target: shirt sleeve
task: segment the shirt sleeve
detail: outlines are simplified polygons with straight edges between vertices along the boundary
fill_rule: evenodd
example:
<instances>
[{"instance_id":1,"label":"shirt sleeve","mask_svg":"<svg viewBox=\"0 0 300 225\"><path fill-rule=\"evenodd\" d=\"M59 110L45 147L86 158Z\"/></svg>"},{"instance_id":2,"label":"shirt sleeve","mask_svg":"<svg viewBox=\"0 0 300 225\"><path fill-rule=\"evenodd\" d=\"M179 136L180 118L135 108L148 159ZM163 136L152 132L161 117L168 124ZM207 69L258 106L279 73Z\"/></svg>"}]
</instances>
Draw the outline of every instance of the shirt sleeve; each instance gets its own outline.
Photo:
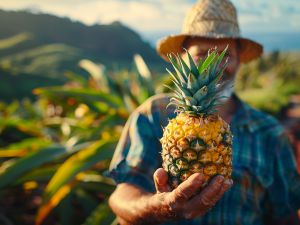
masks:
<instances>
[{"instance_id":1,"label":"shirt sleeve","mask_svg":"<svg viewBox=\"0 0 300 225\"><path fill-rule=\"evenodd\" d=\"M147 116L138 112L134 112L128 120L124 128L110 165L109 171L106 172L106 175L114 180L117 184L126 182L140 187L147 191L152 192L155 190L153 180L153 174L158 167L160 167L160 157L161 145L158 138L155 134L152 122L151 124Z\"/></svg>"},{"instance_id":2,"label":"shirt sleeve","mask_svg":"<svg viewBox=\"0 0 300 225\"><path fill-rule=\"evenodd\" d=\"M275 139L272 145L276 150L273 164L274 166L273 175L273 182L268 189L268 194L270 201L270 206L274 218L283 218L300 209L300 176L297 172L295 159L291 145L288 139L287 135L283 134Z\"/></svg>"}]
</instances>

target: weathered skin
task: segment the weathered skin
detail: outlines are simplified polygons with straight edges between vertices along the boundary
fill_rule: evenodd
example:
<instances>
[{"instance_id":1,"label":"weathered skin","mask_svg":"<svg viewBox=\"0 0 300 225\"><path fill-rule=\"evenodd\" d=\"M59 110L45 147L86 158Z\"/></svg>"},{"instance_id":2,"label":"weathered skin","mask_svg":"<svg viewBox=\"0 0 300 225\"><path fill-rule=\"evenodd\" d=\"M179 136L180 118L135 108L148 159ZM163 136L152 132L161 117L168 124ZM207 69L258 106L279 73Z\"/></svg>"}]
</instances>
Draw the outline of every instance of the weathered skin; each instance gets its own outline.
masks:
<instances>
[{"instance_id":1,"label":"weathered skin","mask_svg":"<svg viewBox=\"0 0 300 225\"><path fill-rule=\"evenodd\" d=\"M129 224L133 225L138 224L157 224L171 220L190 219L203 215L211 208L212 208L225 192L232 184L232 180L226 180L221 176L215 177L206 188L204 188L199 194L198 191L205 181L205 178L199 173L194 174L172 191L168 183L168 174L161 168L155 172L154 177L157 193L154 194L146 192L136 186L124 183L119 185L116 190L110 198L109 203L114 212L119 216L119 223L123 225Z\"/></svg>"}]
</instances>

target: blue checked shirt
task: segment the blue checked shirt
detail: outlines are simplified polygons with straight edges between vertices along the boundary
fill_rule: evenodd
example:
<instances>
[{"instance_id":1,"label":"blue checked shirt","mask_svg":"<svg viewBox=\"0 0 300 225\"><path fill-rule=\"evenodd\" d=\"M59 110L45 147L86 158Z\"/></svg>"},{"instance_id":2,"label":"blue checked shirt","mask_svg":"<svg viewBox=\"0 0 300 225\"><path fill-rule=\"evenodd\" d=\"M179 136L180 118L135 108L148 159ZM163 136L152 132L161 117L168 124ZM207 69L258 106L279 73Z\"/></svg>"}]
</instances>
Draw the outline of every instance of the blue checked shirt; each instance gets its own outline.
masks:
<instances>
[{"instance_id":1,"label":"blue checked shirt","mask_svg":"<svg viewBox=\"0 0 300 225\"><path fill-rule=\"evenodd\" d=\"M300 177L297 173L292 149L283 129L274 118L252 108L234 96L238 108L230 124L233 135L233 171L232 178L235 184L224 195L214 208L205 215L196 219L173 222L167 224L198 224L204 225L215 224L234 225L239 224L248 225L261 225L268 218L281 218L287 216L300 208ZM150 192L155 192L155 187L153 181L153 174L157 168L161 167L162 161L160 153L161 145L159 141L163 133L162 128L167 125L168 119L175 118L174 108L170 107L166 109L169 99L167 95L159 95L151 98L138 108L130 117L125 127L115 152L108 174L117 183L126 182L140 187Z\"/></svg>"}]
</instances>

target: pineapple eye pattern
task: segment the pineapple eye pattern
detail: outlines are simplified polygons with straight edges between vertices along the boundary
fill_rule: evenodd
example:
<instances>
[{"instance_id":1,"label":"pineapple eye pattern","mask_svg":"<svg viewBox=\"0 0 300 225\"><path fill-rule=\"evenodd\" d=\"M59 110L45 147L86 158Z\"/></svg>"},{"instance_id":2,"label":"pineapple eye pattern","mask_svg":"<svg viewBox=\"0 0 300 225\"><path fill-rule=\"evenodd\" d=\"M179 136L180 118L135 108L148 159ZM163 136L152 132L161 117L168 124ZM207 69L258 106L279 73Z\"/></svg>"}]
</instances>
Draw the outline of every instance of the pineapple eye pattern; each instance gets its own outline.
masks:
<instances>
[{"instance_id":1,"label":"pineapple eye pattern","mask_svg":"<svg viewBox=\"0 0 300 225\"><path fill-rule=\"evenodd\" d=\"M226 49L220 54L214 49L205 54L204 60L196 64L188 51L189 63L184 62L180 56L168 55L174 69L174 74L168 70L172 77L175 86L174 95L170 100L170 104L175 105L177 114L176 118L169 120L169 123L164 130L163 137L161 138L162 148L163 168L168 172L170 184L174 188L194 173L202 173L208 182L214 176L218 174L222 175L226 178L230 178L232 171L232 135L230 131L229 126L217 113L216 106L219 104L220 94L225 86L222 82L222 75L228 61L223 60L226 53Z\"/></svg>"}]
</instances>

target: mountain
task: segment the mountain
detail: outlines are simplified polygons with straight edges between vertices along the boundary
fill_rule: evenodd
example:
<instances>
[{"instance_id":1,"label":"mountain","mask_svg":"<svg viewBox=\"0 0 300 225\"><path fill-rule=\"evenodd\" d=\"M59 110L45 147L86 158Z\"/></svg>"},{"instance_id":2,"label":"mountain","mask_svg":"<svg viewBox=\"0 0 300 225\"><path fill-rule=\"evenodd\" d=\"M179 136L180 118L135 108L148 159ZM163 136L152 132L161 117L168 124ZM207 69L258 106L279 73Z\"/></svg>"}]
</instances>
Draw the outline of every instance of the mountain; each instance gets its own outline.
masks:
<instances>
[{"instance_id":1,"label":"mountain","mask_svg":"<svg viewBox=\"0 0 300 225\"><path fill-rule=\"evenodd\" d=\"M36 14L25 11L6 11L0 10L0 100L9 101L26 97L33 98L32 89L42 86L57 85L62 84L66 81L65 72L70 71L86 76L88 74L78 67L78 62L82 59L89 59L97 63L100 63L111 69L130 68L133 66L133 55L139 53L152 68L157 68L162 71L162 61L152 46L141 38L139 34L119 22L114 22L108 25L99 25L88 26L82 23L68 19L46 14ZM17 83L18 89L14 88Z\"/></svg>"},{"instance_id":2,"label":"mountain","mask_svg":"<svg viewBox=\"0 0 300 225\"><path fill-rule=\"evenodd\" d=\"M47 14L35 14L24 11L6 11L0 10L0 39L6 39L7 45L15 43L15 45L8 48L3 48L0 41L0 61L4 60L6 65L10 64L21 68L30 64L39 65L36 60L49 62L49 61L60 61L66 55L66 61L72 64L79 59L88 58L105 64L124 63L131 63L133 55L137 53L141 54L147 62L156 63L161 63L162 61L156 53L153 47L142 39L139 34L119 22L114 22L108 25L98 25L88 26L76 21Z\"/></svg>"}]
</instances>

